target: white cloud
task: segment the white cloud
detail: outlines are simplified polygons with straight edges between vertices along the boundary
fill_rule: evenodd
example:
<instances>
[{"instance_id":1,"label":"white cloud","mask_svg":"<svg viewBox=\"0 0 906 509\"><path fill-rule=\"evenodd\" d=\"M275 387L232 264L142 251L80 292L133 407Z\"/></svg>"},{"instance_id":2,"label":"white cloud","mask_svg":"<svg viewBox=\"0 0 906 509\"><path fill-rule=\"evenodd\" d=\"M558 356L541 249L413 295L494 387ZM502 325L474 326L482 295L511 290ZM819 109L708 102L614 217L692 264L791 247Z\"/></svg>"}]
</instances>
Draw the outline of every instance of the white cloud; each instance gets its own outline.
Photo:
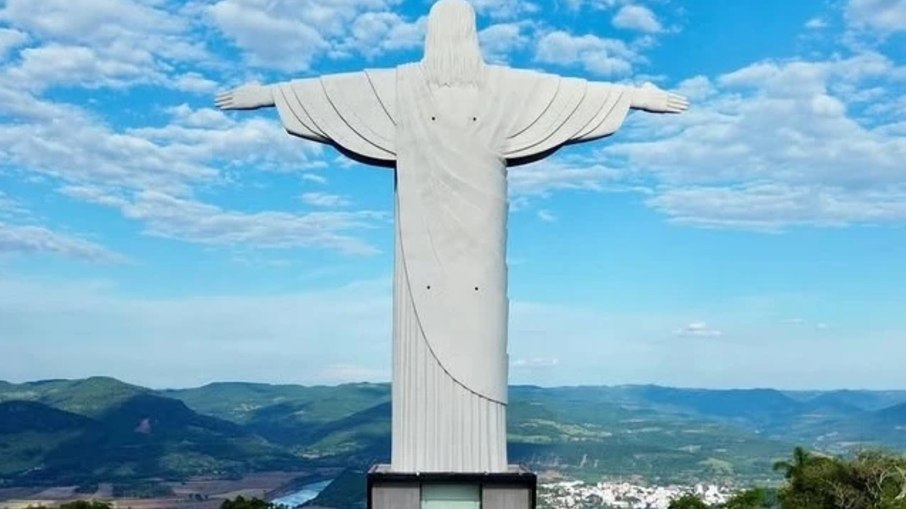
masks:
<instances>
[{"instance_id":1,"label":"white cloud","mask_svg":"<svg viewBox=\"0 0 906 509\"><path fill-rule=\"evenodd\" d=\"M71 182L101 182L107 185L117 185L135 188L185 189L188 183L213 180L218 172L198 161L187 158L185 152L205 149L197 146L159 145L144 137L114 131L82 110L65 105L36 100L24 94L6 94L15 98L9 102L0 101L0 111L9 108L17 108L11 114L21 113L26 116L18 123L0 124L0 152L7 161L36 172ZM0 100L4 91L0 88Z\"/></svg>"},{"instance_id":2,"label":"white cloud","mask_svg":"<svg viewBox=\"0 0 906 509\"><path fill-rule=\"evenodd\" d=\"M704 322L692 322L674 331L675 335L687 337L719 337L725 334L721 331L713 328Z\"/></svg>"},{"instance_id":3,"label":"white cloud","mask_svg":"<svg viewBox=\"0 0 906 509\"><path fill-rule=\"evenodd\" d=\"M695 186L668 188L647 201L649 205L668 215L673 221L700 226L736 228L775 231L791 226L843 226L853 223L882 224L906 221L906 186L896 186L885 189L854 190L841 187L827 187L818 185L751 184L738 187L722 186Z\"/></svg>"},{"instance_id":4,"label":"white cloud","mask_svg":"<svg viewBox=\"0 0 906 509\"><path fill-rule=\"evenodd\" d=\"M171 85L176 89L188 92L192 92L202 94L209 94L221 87L216 81L211 80L196 72L190 72L174 77Z\"/></svg>"},{"instance_id":5,"label":"white cloud","mask_svg":"<svg viewBox=\"0 0 906 509\"><path fill-rule=\"evenodd\" d=\"M662 26L653 12L644 6L631 4L621 7L612 20L613 25L618 28L649 33L656 33L662 31Z\"/></svg>"},{"instance_id":6,"label":"white cloud","mask_svg":"<svg viewBox=\"0 0 906 509\"><path fill-rule=\"evenodd\" d=\"M390 51L413 48L420 44L424 28L424 19L409 22L390 10L399 3L394 0L311 0L302 9L297 2L286 0L221 0L207 8L207 14L217 27L242 50L252 65L290 72L308 70L317 59L327 55L341 57L356 53L371 57Z\"/></svg>"},{"instance_id":7,"label":"white cloud","mask_svg":"<svg viewBox=\"0 0 906 509\"><path fill-rule=\"evenodd\" d=\"M24 50L21 68L9 72L27 86L36 89L50 87L57 83L75 84L84 79L87 86L125 86L131 82L163 84L170 82L167 76L175 62L210 60L211 56L202 44L191 39L189 18L149 3L130 0L85 0L77 2L66 0L49 0L38 2L27 0L9 0L0 12L0 20L5 21L46 44Z\"/></svg>"},{"instance_id":8,"label":"white cloud","mask_svg":"<svg viewBox=\"0 0 906 509\"><path fill-rule=\"evenodd\" d=\"M615 183L622 174L619 170L597 164L590 163L586 160L574 160L564 157L550 159L539 162L513 168L508 171L508 178L509 194L511 198L517 198L535 196L545 196L556 190L579 190L602 191L610 184Z\"/></svg>"},{"instance_id":9,"label":"white cloud","mask_svg":"<svg viewBox=\"0 0 906 509\"><path fill-rule=\"evenodd\" d=\"M27 34L21 31L13 29L0 27L0 62L6 59L6 57L11 50L24 44L29 39Z\"/></svg>"},{"instance_id":10,"label":"white cloud","mask_svg":"<svg viewBox=\"0 0 906 509\"><path fill-rule=\"evenodd\" d=\"M537 12L540 8L535 3L524 0L470 0L478 15L486 15L492 18L512 19L518 16L523 16Z\"/></svg>"},{"instance_id":11,"label":"white cloud","mask_svg":"<svg viewBox=\"0 0 906 509\"><path fill-rule=\"evenodd\" d=\"M134 40L152 30L162 33L179 33L186 25L179 18L149 4L130 0L84 0L76 2L68 0L43 0L39 3L28 0L8 0L0 13L0 19L8 22L44 37L81 42L109 42L125 37Z\"/></svg>"},{"instance_id":12,"label":"white cloud","mask_svg":"<svg viewBox=\"0 0 906 509\"><path fill-rule=\"evenodd\" d=\"M520 23L514 22L512 23L501 23L492 25L480 31L479 36L480 44L486 61L493 63L506 63L511 53L527 45L529 41L529 37L522 31L530 25L524 22Z\"/></svg>"},{"instance_id":13,"label":"white cloud","mask_svg":"<svg viewBox=\"0 0 906 509\"><path fill-rule=\"evenodd\" d=\"M309 192L307 193L303 193L301 197L303 203L313 206L318 207L330 208L345 207L351 204L347 197L340 195L323 192Z\"/></svg>"},{"instance_id":14,"label":"white cloud","mask_svg":"<svg viewBox=\"0 0 906 509\"><path fill-rule=\"evenodd\" d=\"M614 7L625 0L564 0L567 7L572 10L577 10L583 7L588 7L597 10L606 10Z\"/></svg>"},{"instance_id":15,"label":"white cloud","mask_svg":"<svg viewBox=\"0 0 906 509\"><path fill-rule=\"evenodd\" d=\"M23 171L48 177L62 183L61 191L71 198L112 208L143 225L146 234L202 244L242 248L308 246L333 249L343 252L368 254L375 252L374 247L352 235L385 224L385 213L369 211L321 212L302 214L280 211L232 211L194 198L196 186L223 185L230 181L229 170L236 167L264 169L304 168L311 165L311 156L321 155L321 146L288 137L275 120L247 114L238 120L212 109L193 109L184 105L170 109L171 122L161 127L140 127L118 132L79 108L37 99L20 91L5 90L0 86L0 100L5 95L15 100L0 102L0 113L5 109L20 118L19 122L0 125L0 155Z\"/></svg>"},{"instance_id":16,"label":"white cloud","mask_svg":"<svg viewBox=\"0 0 906 509\"><path fill-rule=\"evenodd\" d=\"M154 69L155 65L153 57L150 53L138 52L128 59L102 54L91 48L83 46L70 46L51 43L44 46L24 49L21 53L22 60L20 64L7 70L7 78L39 91L54 85L80 85L90 89L102 86L121 87L139 83L162 83L167 81L165 76Z\"/></svg>"},{"instance_id":17,"label":"white cloud","mask_svg":"<svg viewBox=\"0 0 906 509\"><path fill-rule=\"evenodd\" d=\"M849 0L846 9L846 18L853 25L857 27L866 28L885 34L902 31L906 31L906 3L902 0Z\"/></svg>"},{"instance_id":18,"label":"white cloud","mask_svg":"<svg viewBox=\"0 0 906 509\"><path fill-rule=\"evenodd\" d=\"M374 211L314 212L300 214L278 211L244 212L228 210L192 199L183 198L154 191L143 191L128 195L117 195L94 188L68 187L61 191L68 196L84 201L117 208L127 218L143 222L146 233L153 236L215 246L269 248L310 247L327 248L350 254L373 254L378 251L372 246L347 232L371 229L387 221L387 213Z\"/></svg>"},{"instance_id":19,"label":"white cloud","mask_svg":"<svg viewBox=\"0 0 906 509\"><path fill-rule=\"evenodd\" d=\"M717 91L708 77L699 75L695 77L684 80L676 87L676 92L687 97L690 101L697 102L708 98L714 95Z\"/></svg>"},{"instance_id":20,"label":"white cloud","mask_svg":"<svg viewBox=\"0 0 906 509\"><path fill-rule=\"evenodd\" d=\"M368 58L373 58L390 51L418 48L423 45L426 17L419 18L416 22L408 22L397 14L388 12L366 12L356 18L351 27L351 37L344 43L338 46L334 53L351 51L356 52Z\"/></svg>"},{"instance_id":21,"label":"white cloud","mask_svg":"<svg viewBox=\"0 0 906 509\"><path fill-rule=\"evenodd\" d=\"M581 65L585 71L601 76L620 76L627 75L632 69L632 62L638 59L638 55L622 41L616 39L602 38L592 34L588 34L581 36L575 36L564 31L553 31L542 36L538 42L535 58L537 62L562 66Z\"/></svg>"},{"instance_id":22,"label":"white cloud","mask_svg":"<svg viewBox=\"0 0 906 509\"><path fill-rule=\"evenodd\" d=\"M677 221L701 225L776 230L792 225L842 225L856 223L897 223L906 220L906 189L902 162L906 157L906 139L895 129L899 119L887 111L862 119L858 102L866 82L876 89L878 80L893 79L898 70L889 59L874 53L864 53L847 58L824 61L761 62L710 80L700 78L683 83L686 89L697 90L700 98L685 115L670 117L635 114L621 133L625 142L602 147L600 155L613 161L622 157L632 170L649 172L659 181L648 203ZM897 96L895 83L875 92L877 102Z\"/></svg>"},{"instance_id":23,"label":"white cloud","mask_svg":"<svg viewBox=\"0 0 906 509\"><path fill-rule=\"evenodd\" d=\"M316 184L320 184L322 185L327 183L327 179L323 176L311 173L305 173L301 175L302 181L312 182Z\"/></svg>"},{"instance_id":24,"label":"white cloud","mask_svg":"<svg viewBox=\"0 0 906 509\"><path fill-rule=\"evenodd\" d=\"M812 18L808 20L805 24L805 28L813 30L818 30L822 29L827 28L828 24L827 21L822 18L816 17L817 18Z\"/></svg>"},{"instance_id":25,"label":"white cloud","mask_svg":"<svg viewBox=\"0 0 906 509\"><path fill-rule=\"evenodd\" d=\"M25 254L48 253L58 254L71 258L97 262L122 262L124 258L96 243L73 236L52 231L44 227L25 225L13 225L0 222L0 253L20 253Z\"/></svg>"},{"instance_id":26,"label":"white cloud","mask_svg":"<svg viewBox=\"0 0 906 509\"><path fill-rule=\"evenodd\" d=\"M546 357L538 357L536 358L521 358L512 360L510 363L511 368L528 370L541 369L554 367L559 365L559 359Z\"/></svg>"},{"instance_id":27,"label":"white cloud","mask_svg":"<svg viewBox=\"0 0 906 509\"><path fill-rule=\"evenodd\" d=\"M557 218L555 214L548 210L544 209L539 209L536 214L541 221L549 223L556 222Z\"/></svg>"},{"instance_id":28,"label":"white cloud","mask_svg":"<svg viewBox=\"0 0 906 509\"><path fill-rule=\"evenodd\" d=\"M286 17L278 13L267 12L251 2L225 0L210 6L210 13L218 27L240 47L245 51L252 65L267 67L288 71L306 70L317 55L323 54L330 46L316 28L302 23L292 17Z\"/></svg>"},{"instance_id":29,"label":"white cloud","mask_svg":"<svg viewBox=\"0 0 906 509\"><path fill-rule=\"evenodd\" d=\"M23 208L18 201L14 199L2 190L0 190L0 220L8 220L20 217L28 217L29 215L28 211Z\"/></svg>"},{"instance_id":30,"label":"white cloud","mask_svg":"<svg viewBox=\"0 0 906 509\"><path fill-rule=\"evenodd\" d=\"M162 127L146 127L129 129L128 134L150 141L162 151L181 158L190 163L199 164L216 161L235 166L253 166L259 170L265 169L271 171L302 170L314 165L322 164L320 158L324 153L324 145L303 141L287 135L279 121L266 115L225 113L209 108L193 109L184 104L168 110L172 116L170 123Z\"/></svg>"},{"instance_id":31,"label":"white cloud","mask_svg":"<svg viewBox=\"0 0 906 509\"><path fill-rule=\"evenodd\" d=\"M192 109L185 105L170 109L171 122L161 127L137 127L118 132L85 111L68 105L35 99L30 95L0 88L0 111L18 117L20 122L0 124L0 152L8 161L34 172L60 179L67 183L120 187L133 190L152 189L185 194L193 185L223 180L222 172L214 163L221 160L223 166L252 165L259 169L304 168L310 165L312 158L321 154L321 146L288 137L277 121L247 114L238 120L212 109Z\"/></svg>"}]
</instances>

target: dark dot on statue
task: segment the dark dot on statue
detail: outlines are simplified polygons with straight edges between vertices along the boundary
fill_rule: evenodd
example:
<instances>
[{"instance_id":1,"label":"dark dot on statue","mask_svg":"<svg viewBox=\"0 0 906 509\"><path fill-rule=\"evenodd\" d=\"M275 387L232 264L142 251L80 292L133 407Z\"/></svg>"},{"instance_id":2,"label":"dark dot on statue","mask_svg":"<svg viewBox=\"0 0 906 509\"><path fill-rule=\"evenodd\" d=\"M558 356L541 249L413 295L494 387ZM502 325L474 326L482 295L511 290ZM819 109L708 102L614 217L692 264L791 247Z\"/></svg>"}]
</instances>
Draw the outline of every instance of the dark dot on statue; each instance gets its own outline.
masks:
<instances>
[{"instance_id":1,"label":"dark dot on statue","mask_svg":"<svg viewBox=\"0 0 906 509\"><path fill-rule=\"evenodd\" d=\"M436 117L432 116L431 119L433 121L437 120L436 119Z\"/></svg>"},{"instance_id":2,"label":"dark dot on statue","mask_svg":"<svg viewBox=\"0 0 906 509\"><path fill-rule=\"evenodd\" d=\"M477 117L473 117L472 119L474 121L472 122L477 121Z\"/></svg>"},{"instance_id":3,"label":"dark dot on statue","mask_svg":"<svg viewBox=\"0 0 906 509\"><path fill-rule=\"evenodd\" d=\"M427 285L427 289L430 290L431 289L431 285Z\"/></svg>"},{"instance_id":4,"label":"dark dot on statue","mask_svg":"<svg viewBox=\"0 0 906 509\"><path fill-rule=\"evenodd\" d=\"M474 287L474 290L477 291L479 290L479 287L475 286L477 287Z\"/></svg>"}]
</instances>

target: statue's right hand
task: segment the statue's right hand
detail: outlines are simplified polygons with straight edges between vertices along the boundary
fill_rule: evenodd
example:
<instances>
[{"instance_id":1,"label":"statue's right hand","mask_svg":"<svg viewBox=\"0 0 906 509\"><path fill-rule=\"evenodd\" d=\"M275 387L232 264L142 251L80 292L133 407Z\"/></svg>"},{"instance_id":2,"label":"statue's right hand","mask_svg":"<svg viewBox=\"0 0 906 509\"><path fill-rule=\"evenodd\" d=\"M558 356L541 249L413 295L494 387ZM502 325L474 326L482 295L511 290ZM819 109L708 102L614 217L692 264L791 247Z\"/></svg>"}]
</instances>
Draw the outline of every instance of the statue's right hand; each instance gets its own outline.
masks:
<instances>
[{"instance_id":1,"label":"statue's right hand","mask_svg":"<svg viewBox=\"0 0 906 509\"><path fill-rule=\"evenodd\" d=\"M687 110L689 106L689 102L687 98L681 95L668 92L661 89L649 82L639 88L633 89L632 103L631 107L655 113L681 113Z\"/></svg>"},{"instance_id":2,"label":"statue's right hand","mask_svg":"<svg viewBox=\"0 0 906 509\"><path fill-rule=\"evenodd\" d=\"M272 93L270 87L264 86L258 83L251 83L239 87L229 91L218 94L215 99L215 103L218 108L222 110L245 110L273 106L274 102Z\"/></svg>"}]
</instances>

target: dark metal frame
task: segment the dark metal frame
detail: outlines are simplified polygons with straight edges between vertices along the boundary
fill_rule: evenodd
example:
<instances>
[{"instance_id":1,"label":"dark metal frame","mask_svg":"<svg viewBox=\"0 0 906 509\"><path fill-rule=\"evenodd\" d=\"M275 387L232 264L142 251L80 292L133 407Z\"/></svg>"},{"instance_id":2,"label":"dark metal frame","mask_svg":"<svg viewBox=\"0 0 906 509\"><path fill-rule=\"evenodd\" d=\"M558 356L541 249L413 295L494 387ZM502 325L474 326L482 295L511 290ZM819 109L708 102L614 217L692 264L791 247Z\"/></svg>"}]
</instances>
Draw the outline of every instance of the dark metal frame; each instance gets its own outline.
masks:
<instances>
[{"instance_id":1,"label":"dark metal frame","mask_svg":"<svg viewBox=\"0 0 906 509\"><path fill-rule=\"evenodd\" d=\"M367 509L373 509L372 493L376 484L416 484L420 487L425 484L460 484L477 485L481 488L488 485L497 486L515 486L528 488L531 493L531 507L535 508L537 504L537 475L529 470L520 467L503 473L454 473L440 472L410 473L394 472L388 471L386 465L376 465L371 468L367 475ZM483 498L483 489L480 494Z\"/></svg>"}]
</instances>

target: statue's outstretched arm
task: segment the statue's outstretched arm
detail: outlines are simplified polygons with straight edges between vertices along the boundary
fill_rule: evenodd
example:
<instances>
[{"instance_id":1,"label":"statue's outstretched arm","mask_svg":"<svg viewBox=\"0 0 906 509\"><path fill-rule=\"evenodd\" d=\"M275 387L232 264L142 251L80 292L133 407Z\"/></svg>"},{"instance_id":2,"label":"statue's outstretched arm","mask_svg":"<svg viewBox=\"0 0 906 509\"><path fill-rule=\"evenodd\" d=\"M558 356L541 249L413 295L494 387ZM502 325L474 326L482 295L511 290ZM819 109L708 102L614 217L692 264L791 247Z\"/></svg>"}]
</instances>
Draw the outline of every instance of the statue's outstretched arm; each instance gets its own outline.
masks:
<instances>
[{"instance_id":1,"label":"statue's outstretched arm","mask_svg":"<svg viewBox=\"0 0 906 509\"><path fill-rule=\"evenodd\" d=\"M687 110L689 106L689 102L687 98L681 95L672 93L665 91L650 83L647 83L641 87L629 89L632 95L631 108L638 109L654 113L681 113Z\"/></svg>"},{"instance_id":2,"label":"statue's outstretched arm","mask_svg":"<svg viewBox=\"0 0 906 509\"><path fill-rule=\"evenodd\" d=\"M250 110L267 107L271 107L275 106L275 102L271 86L253 82L219 94L215 97L215 103L218 108L222 110Z\"/></svg>"}]
</instances>

